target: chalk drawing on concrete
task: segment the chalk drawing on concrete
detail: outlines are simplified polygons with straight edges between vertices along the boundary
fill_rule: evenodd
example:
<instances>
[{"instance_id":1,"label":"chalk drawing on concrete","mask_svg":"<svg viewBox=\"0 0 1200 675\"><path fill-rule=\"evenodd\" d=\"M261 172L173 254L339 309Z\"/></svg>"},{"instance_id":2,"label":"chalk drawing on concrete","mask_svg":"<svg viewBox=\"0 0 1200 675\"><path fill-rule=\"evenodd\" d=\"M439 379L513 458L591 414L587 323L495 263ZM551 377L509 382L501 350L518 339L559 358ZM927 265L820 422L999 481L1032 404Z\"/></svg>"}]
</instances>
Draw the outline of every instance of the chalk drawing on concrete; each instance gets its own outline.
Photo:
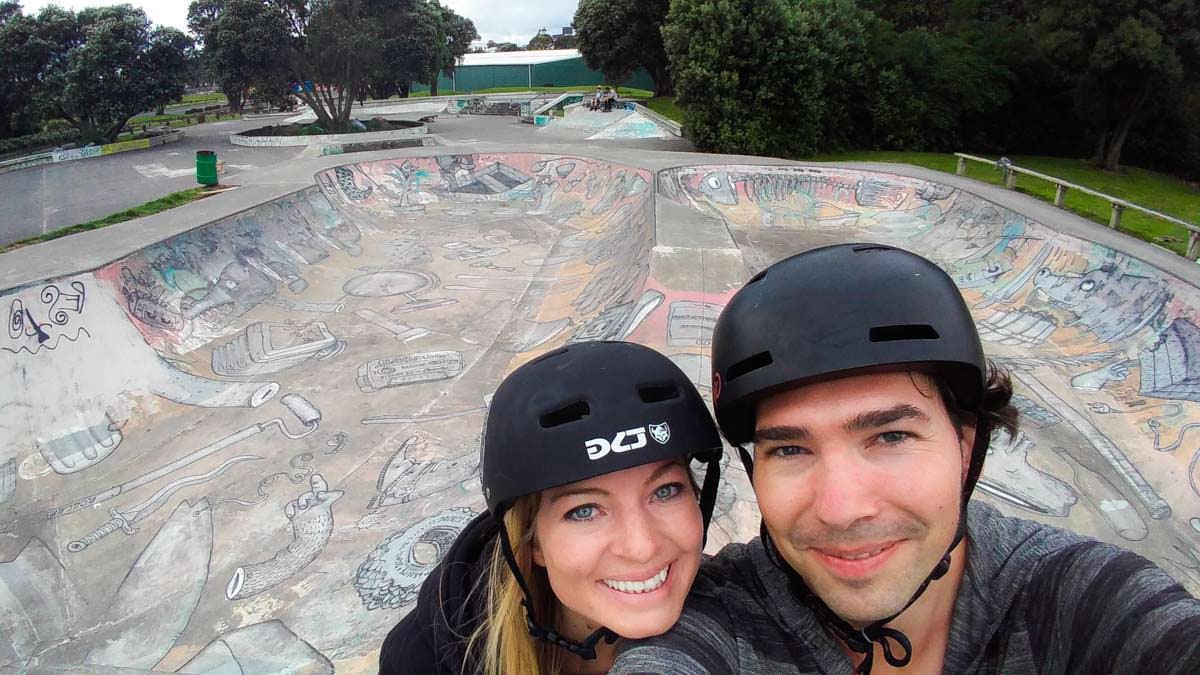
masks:
<instances>
[{"instance_id":1,"label":"chalk drawing on concrete","mask_svg":"<svg viewBox=\"0 0 1200 675\"><path fill-rule=\"evenodd\" d=\"M522 319L514 326L515 330L508 332L493 344L496 348L506 352L515 353L522 353L536 350L553 341L570 328L574 324L569 317L562 317L557 319L548 321L533 321L526 319Z\"/></svg>"},{"instance_id":2,"label":"chalk drawing on concrete","mask_svg":"<svg viewBox=\"0 0 1200 675\"><path fill-rule=\"evenodd\" d=\"M100 625L104 627L102 633L93 638L91 648L84 663L146 669L152 669L173 647L189 621L208 577L213 541L211 510L207 499L202 498L194 502L181 502L138 556L117 590Z\"/></svg>"},{"instance_id":3,"label":"chalk drawing on concrete","mask_svg":"<svg viewBox=\"0 0 1200 675\"><path fill-rule=\"evenodd\" d=\"M314 473L309 478L309 490L286 504L284 511L292 531L292 541L267 561L238 566L226 586L226 598L230 600L242 600L268 590L305 568L323 551L332 533L334 525L333 504L345 493L340 490L330 490L322 474Z\"/></svg>"},{"instance_id":4,"label":"chalk drawing on concrete","mask_svg":"<svg viewBox=\"0 0 1200 675\"><path fill-rule=\"evenodd\" d=\"M432 331L407 325L382 313L369 308L354 311L356 316L389 332L399 341L406 343L431 335Z\"/></svg>"},{"instance_id":5,"label":"chalk drawing on concrete","mask_svg":"<svg viewBox=\"0 0 1200 675\"><path fill-rule=\"evenodd\" d=\"M307 675L331 675L335 672L332 662L314 647L291 631L284 622L275 619L239 628L216 637L197 654L175 672L184 675L210 675L214 674L251 675L262 673L303 673Z\"/></svg>"},{"instance_id":6,"label":"chalk drawing on concrete","mask_svg":"<svg viewBox=\"0 0 1200 675\"><path fill-rule=\"evenodd\" d=\"M977 486L982 492L1011 505L1046 516L1067 517L1071 508L1079 499L1071 486L1057 478L1034 467L1028 462L1029 452L1037 445L1022 431L1013 438L1005 431L1001 430L993 433L982 473Z\"/></svg>"},{"instance_id":7,"label":"chalk drawing on concrete","mask_svg":"<svg viewBox=\"0 0 1200 675\"><path fill-rule=\"evenodd\" d=\"M14 530L20 521L45 522L91 507L148 484L268 430L275 430L288 439L299 440L317 432L321 418L321 412L305 398L297 394L287 394L279 400L302 424L301 431L292 431L281 417L276 417L263 422L253 424L147 472L104 490L66 504L39 513L29 514L0 525L0 534Z\"/></svg>"},{"instance_id":8,"label":"chalk drawing on concrete","mask_svg":"<svg viewBox=\"0 0 1200 675\"><path fill-rule=\"evenodd\" d=\"M469 450L455 457L421 462L412 458L415 450L425 443L421 437L413 435L404 440L380 473L376 486L377 494L368 502L367 510L373 510L410 502L425 498L462 484L477 476L479 464L478 438L474 444L468 444Z\"/></svg>"},{"instance_id":9,"label":"chalk drawing on concrete","mask_svg":"<svg viewBox=\"0 0 1200 675\"><path fill-rule=\"evenodd\" d=\"M461 352L453 351L434 351L372 360L360 365L356 382L360 390L366 394L389 388L414 384L430 382L457 377L463 372L465 362Z\"/></svg>"},{"instance_id":10,"label":"chalk drawing on concrete","mask_svg":"<svg viewBox=\"0 0 1200 675\"><path fill-rule=\"evenodd\" d=\"M667 344L673 347L705 347L711 345L713 328L724 305L712 303L681 300L670 303L667 330Z\"/></svg>"},{"instance_id":11,"label":"chalk drawing on concrete","mask_svg":"<svg viewBox=\"0 0 1200 675\"><path fill-rule=\"evenodd\" d=\"M436 413L421 415L389 415L368 417L361 420L363 425L382 424L413 424L446 420L470 415L487 411L494 393L489 393L483 396L483 402L481 406L441 413Z\"/></svg>"},{"instance_id":12,"label":"chalk drawing on concrete","mask_svg":"<svg viewBox=\"0 0 1200 675\"><path fill-rule=\"evenodd\" d=\"M88 469L98 464L111 455L119 446L123 439L119 424L113 421L107 411L100 414L96 424L75 428L38 444L38 449L46 463L59 475L67 475Z\"/></svg>"},{"instance_id":13,"label":"chalk drawing on concrete","mask_svg":"<svg viewBox=\"0 0 1200 675\"><path fill-rule=\"evenodd\" d=\"M0 631L0 667L14 665L5 662L14 658L19 672L22 664L49 647L65 642L73 633L78 619L77 612L82 603L76 588L62 563L40 539L31 538L14 558L0 563L0 625L5 629Z\"/></svg>"},{"instance_id":14,"label":"chalk drawing on concrete","mask_svg":"<svg viewBox=\"0 0 1200 675\"><path fill-rule=\"evenodd\" d=\"M440 307L456 303L454 298L421 298L417 297L438 287L441 283L437 275L429 272L406 270L386 270L366 272L349 280L343 285L343 292L351 296L363 298L401 297L407 302L393 307L391 311L396 313Z\"/></svg>"},{"instance_id":15,"label":"chalk drawing on concrete","mask_svg":"<svg viewBox=\"0 0 1200 675\"><path fill-rule=\"evenodd\" d=\"M665 296L657 290L650 289L643 292L637 300L614 306L589 320L578 329L568 342L572 343L597 340L621 340L627 337L637 328L640 323L663 303Z\"/></svg>"},{"instance_id":16,"label":"chalk drawing on concrete","mask_svg":"<svg viewBox=\"0 0 1200 675\"><path fill-rule=\"evenodd\" d=\"M1075 456L1079 453L1070 452L1065 447L1055 446L1052 450L1071 466L1073 473L1073 482L1077 489L1114 532L1124 539L1131 541L1139 541L1145 539L1149 532L1147 524L1133 504L1126 500L1121 491L1102 473L1089 468Z\"/></svg>"},{"instance_id":17,"label":"chalk drawing on concrete","mask_svg":"<svg viewBox=\"0 0 1200 675\"><path fill-rule=\"evenodd\" d=\"M71 290L63 290L58 284L47 284L36 294L40 302L36 305L27 304L20 298L14 298L10 304L8 320L8 336L9 344L2 347L5 351L15 354L25 351L31 354L55 350L62 339L74 343L84 336L92 337L84 326L69 327L73 319L83 313L87 290L82 282L73 280L65 285Z\"/></svg>"},{"instance_id":18,"label":"chalk drawing on concrete","mask_svg":"<svg viewBox=\"0 0 1200 675\"><path fill-rule=\"evenodd\" d=\"M374 549L357 569L354 585L365 608L369 610L401 608L415 600L422 582L444 557L460 532L477 514L467 508L455 507L430 516L387 538Z\"/></svg>"},{"instance_id":19,"label":"chalk drawing on concrete","mask_svg":"<svg viewBox=\"0 0 1200 675\"><path fill-rule=\"evenodd\" d=\"M1112 482L1121 484L1132 491L1148 510L1152 518L1160 520L1170 517L1172 511L1171 507L1150 484L1122 449L1105 434L1083 413L1077 410L1045 384L1028 368L1011 360L1002 360L1001 363L1009 366L1013 379L1019 382L1040 399L1069 425L1074 428L1104 462L1104 474L1112 474L1116 480ZM1067 449L1073 458L1083 462L1075 449Z\"/></svg>"},{"instance_id":20,"label":"chalk drawing on concrete","mask_svg":"<svg viewBox=\"0 0 1200 675\"><path fill-rule=\"evenodd\" d=\"M346 345L331 332L325 322L319 321L303 324L267 322L257 321L246 327L232 340L213 349L211 363L212 371L219 375L235 377L250 377L262 374L278 372L301 364L311 359L322 360L334 357L342 352Z\"/></svg>"},{"instance_id":21,"label":"chalk drawing on concrete","mask_svg":"<svg viewBox=\"0 0 1200 675\"><path fill-rule=\"evenodd\" d=\"M16 461L16 457L11 457L6 461L0 464L0 505L9 500L16 491L16 482L18 474Z\"/></svg>"},{"instance_id":22,"label":"chalk drawing on concrete","mask_svg":"<svg viewBox=\"0 0 1200 675\"><path fill-rule=\"evenodd\" d=\"M1107 264L1084 273L1056 273L1045 267L1039 270L1034 280L1034 287L1046 296L1053 305L1075 316L1070 324L1091 331L1101 344L1126 339L1156 319L1172 296L1162 278L1139 275L1122 269L1118 265Z\"/></svg>"},{"instance_id":23,"label":"chalk drawing on concrete","mask_svg":"<svg viewBox=\"0 0 1200 675\"><path fill-rule=\"evenodd\" d=\"M137 504L124 509L110 508L111 518L91 533L81 538L68 543L67 550L73 553L81 552L101 539L119 530L128 536L140 531L136 524L149 516L167 503L174 494L182 489L212 481L240 462L259 460L263 457L252 455L238 455L228 459L212 470L199 474L178 478L168 483L148 498Z\"/></svg>"},{"instance_id":24,"label":"chalk drawing on concrete","mask_svg":"<svg viewBox=\"0 0 1200 675\"><path fill-rule=\"evenodd\" d=\"M1188 319L1176 318L1160 333L1154 343L1140 354L1141 378L1140 393L1158 398L1200 402L1200 329Z\"/></svg>"}]
</instances>

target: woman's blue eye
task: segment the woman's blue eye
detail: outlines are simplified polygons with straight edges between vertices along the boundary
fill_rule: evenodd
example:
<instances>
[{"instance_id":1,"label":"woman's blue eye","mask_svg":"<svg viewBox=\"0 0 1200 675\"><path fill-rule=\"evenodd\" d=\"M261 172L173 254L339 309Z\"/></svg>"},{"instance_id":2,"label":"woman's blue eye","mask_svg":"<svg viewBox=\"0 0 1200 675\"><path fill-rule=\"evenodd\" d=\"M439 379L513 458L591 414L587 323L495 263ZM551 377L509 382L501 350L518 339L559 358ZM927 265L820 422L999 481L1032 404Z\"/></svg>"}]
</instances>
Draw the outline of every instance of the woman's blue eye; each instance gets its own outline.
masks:
<instances>
[{"instance_id":1,"label":"woman's blue eye","mask_svg":"<svg viewBox=\"0 0 1200 675\"><path fill-rule=\"evenodd\" d=\"M678 483L671 483L660 486L653 493L654 498L661 501L666 501L671 499L680 494L684 487Z\"/></svg>"},{"instance_id":2,"label":"woman's blue eye","mask_svg":"<svg viewBox=\"0 0 1200 675\"><path fill-rule=\"evenodd\" d=\"M573 509L566 514L565 518L569 520L582 521L587 521L594 518L598 509L595 505L581 505Z\"/></svg>"}]
</instances>

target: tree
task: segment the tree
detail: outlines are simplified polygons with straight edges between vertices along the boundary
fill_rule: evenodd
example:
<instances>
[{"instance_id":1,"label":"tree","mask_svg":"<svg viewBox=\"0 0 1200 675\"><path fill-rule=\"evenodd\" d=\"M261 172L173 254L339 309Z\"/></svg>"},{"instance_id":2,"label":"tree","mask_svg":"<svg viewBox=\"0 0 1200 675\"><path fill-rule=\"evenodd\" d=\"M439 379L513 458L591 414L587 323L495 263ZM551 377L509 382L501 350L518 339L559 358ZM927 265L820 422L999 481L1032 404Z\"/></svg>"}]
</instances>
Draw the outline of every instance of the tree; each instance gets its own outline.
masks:
<instances>
[{"instance_id":1,"label":"tree","mask_svg":"<svg viewBox=\"0 0 1200 675\"><path fill-rule=\"evenodd\" d=\"M34 132L34 109L30 95L40 87L39 75L48 61L51 45L41 37L38 23L34 17L21 14L21 6L15 2L0 2L0 138Z\"/></svg>"},{"instance_id":2,"label":"tree","mask_svg":"<svg viewBox=\"0 0 1200 675\"><path fill-rule=\"evenodd\" d=\"M480 37L473 22L448 8L442 7L442 24L446 42L446 50L443 54L444 58L440 71L449 77L453 77L458 60L470 50L471 44ZM437 95L437 77L431 83L431 95Z\"/></svg>"},{"instance_id":3,"label":"tree","mask_svg":"<svg viewBox=\"0 0 1200 675\"><path fill-rule=\"evenodd\" d=\"M1073 82L1074 110L1089 126L1094 140L1094 160L1109 170L1118 170L1123 148L1136 124L1162 106L1167 99L1164 95L1194 77L1200 48L1200 17L1195 0L1045 0L1037 17L1034 30L1045 58L1059 69L1065 79Z\"/></svg>"},{"instance_id":4,"label":"tree","mask_svg":"<svg viewBox=\"0 0 1200 675\"><path fill-rule=\"evenodd\" d=\"M577 31L577 45L588 67L602 72L607 80L617 84L627 80L637 68L644 68L650 75L653 82L655 96L666 96L674 93L668 57L664 45L662 27L666 19L670 3L666 0L580 0L574 20ZM681 45L687 35L676 33Z\"/></svg>"},{"instance_id":5,"label":"tree","mask_svg":"<svg viewBox=\"0 0 1200 675\"><path fill-rule=\"evenodd\" d=\"M77 128L85 141L114 141L128 119L140 112L180 98L184 91L186 52L190 39L174 28L152 27L144 12L129 5L89 8L77 13L47 7L39 17L43 33L52 43L39 103L50 116L63 118Z\"/></svg>"},{"instance_id":6,"label":"tree","mask_svg":"<svg viewBox=\"0 0 1200 675\"><path fill-rule=\"evenodd\" d=\"M574 35L557 35L553 37L553 49L577 49L577 37Z\"/></svg>"},{"instance_id":7,"label":"tree","mask_svg":"<svg viewBox=\"0 0 1200 675\"><path fill-rule=\"evenodd\" d=\"M189 8L189 27L202 37L207 68L218 87L227 97L231 111L240 113L252 90L273 99L275 104L286 96L289 77L284 64L278 57L278 44L288 36L288 24L282 10L258 0L196 0Z\"/></svg>"},{"instance_id":8,"label":"tree","mask_svg":"<svg viewBox=\"0 0 1200 675\"><path fill-rule=\"evenodd\" d=\"M545 50L554 48L553 39L548 34L545 28L541 28L535 36L531 39L526 48L528 50Z\"/></svg>"}]
</instances>

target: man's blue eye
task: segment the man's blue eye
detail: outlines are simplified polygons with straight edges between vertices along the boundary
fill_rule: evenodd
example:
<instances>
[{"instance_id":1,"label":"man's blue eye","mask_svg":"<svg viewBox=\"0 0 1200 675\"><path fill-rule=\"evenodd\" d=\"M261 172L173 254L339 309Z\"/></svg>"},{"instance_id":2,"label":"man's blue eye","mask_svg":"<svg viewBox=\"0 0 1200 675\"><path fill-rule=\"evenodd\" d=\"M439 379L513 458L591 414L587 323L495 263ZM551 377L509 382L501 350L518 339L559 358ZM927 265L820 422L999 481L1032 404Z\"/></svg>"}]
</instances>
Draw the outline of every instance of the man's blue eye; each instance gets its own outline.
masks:
<instances>
[{"instance_id":1,"label":"man's blue eye","mask_svg":"<svg viewBox=\"0 0 1200 675\"><path fill-rule=\"evenodd\" d=\"M593 519L596 515L597 507L593 505L583 505L569 511L565 516L567 520L586 521Z\"/></svg>"},{"instance_id":2,"label":"man's blue eye","mask_svg":"<svg viewBox=\"0 0 1200 675\"><path fill-rule=\"evenodd\" d=\"M888 431L879 435L879 439L884 443L893 444L901 442L909 437L908 432L898 431Z\"/></svg>"},{"instance_id":3,"label":"man's blue eye","mask_svg":"<svg viewBox=\"0 0 1200 675\"><path fill-rule=\"evenodd\" d=\"M771 450L771 454L780 457L789 457L808 453L807 449L797 446L780 446Z\"/></svg>"}]
</instances>

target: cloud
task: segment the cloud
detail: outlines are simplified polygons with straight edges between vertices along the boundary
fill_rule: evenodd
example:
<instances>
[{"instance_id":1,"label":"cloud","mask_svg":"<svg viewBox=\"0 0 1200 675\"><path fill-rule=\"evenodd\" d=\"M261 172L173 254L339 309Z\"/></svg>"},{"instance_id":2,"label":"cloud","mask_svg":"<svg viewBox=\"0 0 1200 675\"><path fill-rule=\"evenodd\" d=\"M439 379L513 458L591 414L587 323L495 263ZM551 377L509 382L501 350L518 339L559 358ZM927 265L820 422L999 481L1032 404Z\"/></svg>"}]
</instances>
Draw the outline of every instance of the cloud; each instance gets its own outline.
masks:
<instances>
[{"instance_id":1,"label":"cloud","mask_svg":"<svg viewBox=\"0 0 1200 675\"><path fill-rule=\"evenodd\" d=\"M524 46L542 27L552 34L558 34L563 26L570 26L579 0L506 0L500 3L493 0L440 0L443 5L472 20L483 41L513 42ZM174 26L186 32L186 14L190 0L26 0L23 4L25 13L36 13L42 6L53 4L77 10L88 6L111 5L126 2L143 8L153 23Z\"/></svg>"},{"instance_id":2,"label":"cloud","mask_svg":"<svg viewBox=\"0 0 1200 675\"><path fill-rule=\"evenodd\" d=\"M523 46L543 27L551 34L558 34L562 27L571 25L577 5L577 0L562 1L546 0L508 0L502 3L491 0L441 0L442 4L473 21L483 41L492 40L499 42L513 42Z\"/></svg>"}]
</instances>

